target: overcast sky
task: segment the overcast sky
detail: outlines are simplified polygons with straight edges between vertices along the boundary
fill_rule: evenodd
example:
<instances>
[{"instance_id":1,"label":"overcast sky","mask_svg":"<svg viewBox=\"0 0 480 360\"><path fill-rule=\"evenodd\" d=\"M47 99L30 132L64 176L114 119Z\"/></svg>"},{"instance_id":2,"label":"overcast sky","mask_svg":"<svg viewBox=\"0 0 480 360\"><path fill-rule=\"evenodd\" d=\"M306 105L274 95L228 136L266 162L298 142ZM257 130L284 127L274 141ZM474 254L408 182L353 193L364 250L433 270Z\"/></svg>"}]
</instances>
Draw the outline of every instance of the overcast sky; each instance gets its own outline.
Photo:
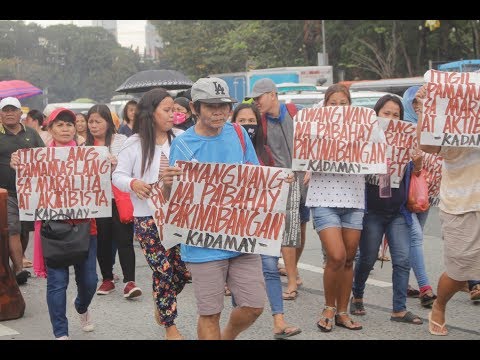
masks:
<instances>
[{"instance_id":1,"label":"overcast sky","mask_svg":"<svg viewBox=\"0 0 480 360\"><path fill-rule=\"evenodd\" d=\"M129 47L132 45L134 50L138 46L141 52L145 46L145 30L146 20L117 20L117 25L118 41L122 46ZM92 26L92 20L25 20L26 23L35 22L42 26L46 26L58 24L69 24L71 23L78 26Z\"/></svg>"}]
</instances>

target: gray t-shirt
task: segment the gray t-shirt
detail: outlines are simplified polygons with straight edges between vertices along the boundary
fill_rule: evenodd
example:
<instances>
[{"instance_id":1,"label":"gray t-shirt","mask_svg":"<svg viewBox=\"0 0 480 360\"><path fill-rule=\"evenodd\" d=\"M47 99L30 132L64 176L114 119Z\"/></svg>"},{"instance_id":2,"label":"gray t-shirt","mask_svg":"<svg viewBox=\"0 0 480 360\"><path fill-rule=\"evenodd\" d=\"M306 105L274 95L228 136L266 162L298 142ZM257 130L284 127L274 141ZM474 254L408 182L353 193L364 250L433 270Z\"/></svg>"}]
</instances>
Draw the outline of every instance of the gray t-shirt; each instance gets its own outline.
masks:
<instances>
[{"instance_id":1,"label":"gray t-shirt","mask_svg":"<svg viewBox=\"0 0 480 360\"><path fill-rule=\"evenodd\" d=\"M292 164L293 134L293 120L287 110L285 113L283 120L271 120L267 119L267 144L270 148L273 156L276 167L285 168L291 168ZM283 103L279 106L285 106Z\"/></svg>"}]
</instances>

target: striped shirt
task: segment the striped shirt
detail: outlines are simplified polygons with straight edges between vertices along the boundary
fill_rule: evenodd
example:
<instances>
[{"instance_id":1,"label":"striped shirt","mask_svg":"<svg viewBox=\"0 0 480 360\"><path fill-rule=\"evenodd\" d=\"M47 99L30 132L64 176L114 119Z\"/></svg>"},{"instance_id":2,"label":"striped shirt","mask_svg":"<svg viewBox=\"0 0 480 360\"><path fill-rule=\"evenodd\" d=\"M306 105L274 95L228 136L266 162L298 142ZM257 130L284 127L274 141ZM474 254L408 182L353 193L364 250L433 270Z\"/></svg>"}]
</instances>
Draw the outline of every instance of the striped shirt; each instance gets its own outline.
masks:
<instances>
[{"instance_id":1,"label":"striped shirt","mask_svg":"<svg viewBox=\"0 0 480 360\"><path fill-rule=\"evenodd\" d=\"M442 211L450 214L457 215L475 211L480 211L480 148L474 148L442 147L438 155L443 156L442 179L440 189L440 202L439 206Z\"/></svg>"}]
</instances>

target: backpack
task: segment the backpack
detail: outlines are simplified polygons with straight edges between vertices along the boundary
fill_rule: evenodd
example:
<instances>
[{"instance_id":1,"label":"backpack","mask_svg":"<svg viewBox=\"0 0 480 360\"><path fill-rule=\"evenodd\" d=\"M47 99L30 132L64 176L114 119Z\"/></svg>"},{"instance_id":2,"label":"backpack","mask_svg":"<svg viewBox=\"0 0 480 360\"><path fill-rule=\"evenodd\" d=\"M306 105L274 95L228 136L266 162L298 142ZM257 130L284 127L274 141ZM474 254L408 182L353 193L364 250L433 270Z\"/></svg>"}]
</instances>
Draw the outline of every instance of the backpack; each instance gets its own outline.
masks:
<instances>
[{"instance_id":1,"label":"backpack","mask_svg":"<svg viewBox=\"0 0 480 360\"><path fill-rule=\"evenodd\" d=\"M242 129L242 126L235 122L231 124L233 125L238 137L241 144L244 155L244 159L245 158L246 152L246 145L245 140ZM250 162L246 162L246 164L251 164Z\"/></svg>"},{"instance_id":2,"label":"backpack","mask_svg":"<svg viewBox=\"0 0 480 360\"><path fill-rule=\"evenodd\" d=\"M261 115L261 125L262 127L264 148L268 159L267 163L264 165L271 166L275 166L274 163L273 156L270 148L267 144L267 123L266 114ZM288 112L292 119L297 114L298 110L295 104L293 103L285 103Z\"/></svg>"}]
</instances>

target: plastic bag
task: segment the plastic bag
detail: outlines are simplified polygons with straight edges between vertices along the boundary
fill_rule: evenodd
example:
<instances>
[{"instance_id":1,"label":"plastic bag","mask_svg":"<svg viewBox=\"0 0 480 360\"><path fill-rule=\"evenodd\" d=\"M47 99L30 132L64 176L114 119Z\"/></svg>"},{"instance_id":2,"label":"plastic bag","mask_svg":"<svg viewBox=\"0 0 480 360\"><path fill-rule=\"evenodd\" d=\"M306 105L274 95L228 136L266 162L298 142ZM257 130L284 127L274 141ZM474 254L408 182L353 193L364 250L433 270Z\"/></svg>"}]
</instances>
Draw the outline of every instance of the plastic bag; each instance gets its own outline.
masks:
<instances>
[{"instance_id":1,"label":"plastic bag","mask_svg":"<svg viewBox=\"0 0 480 360\"><path fill-rule=\"evenodd\" d=\"M416 176L412 170L411 177L407 205L407 209L411 211L416 213L420 212L424 212L430 208L428 193L428 187L425 174L425 170L422 168L420 175Z\"/></svg>"}]
</instances>

